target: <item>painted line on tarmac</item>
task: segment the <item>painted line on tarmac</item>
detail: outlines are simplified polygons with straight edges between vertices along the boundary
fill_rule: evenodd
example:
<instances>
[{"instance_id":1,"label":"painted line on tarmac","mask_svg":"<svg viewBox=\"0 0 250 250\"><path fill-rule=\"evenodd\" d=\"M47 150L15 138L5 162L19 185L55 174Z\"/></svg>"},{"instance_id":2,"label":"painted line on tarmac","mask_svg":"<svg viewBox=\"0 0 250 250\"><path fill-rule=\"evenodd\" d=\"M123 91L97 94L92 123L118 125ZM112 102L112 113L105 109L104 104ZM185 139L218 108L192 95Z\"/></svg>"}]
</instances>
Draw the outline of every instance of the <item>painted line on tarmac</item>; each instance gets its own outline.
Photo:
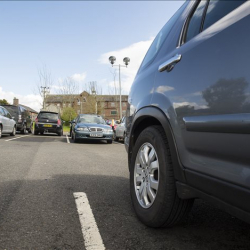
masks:
<instances>
[{"instance_id":1,"label":"painted line on tarmac","mask_svg":"<svg viewBox=\"0 0 250 250\"><path fill-rule=\"evenodd\" d=\"M79 216L81 227L82 232L84 240L84 242L86 250L104 250L105 248L100 234L93 214L86 193L80 192L76 192L78 193L73 193L75 200L76 205Z\"/></svg>"},{"instance_id":2,"label":"painted line on tarmac","mask_svg":"<svg viewBox=\"0 0 250 250\"><path fill-rule=\"evenodd\" d=\"M124 145L124 143L117 142L113 141L114 144Z\"/></svg>"},{"instance_id":3,"label":"painted line on tarmac","mask_svg":"<svg viewBox=\"0 0 250 250\"><path fill-rule=\"evenodd\" d=\"M14 140L25 137L30 136L31 135L26 135L18 137L17 137L10 139L4 141L10 141Z\"/></svg>"},{"instance_id":4,"label":"painted line on tarmac","mask_svg":"<svg viewBox=\"0 0 250 250\"><path fill-rule=\"evenodd\" d=\"M70 141L68 137L68 135L66 135L67 143L70 143Z\"/></svg>"}]
</instances>

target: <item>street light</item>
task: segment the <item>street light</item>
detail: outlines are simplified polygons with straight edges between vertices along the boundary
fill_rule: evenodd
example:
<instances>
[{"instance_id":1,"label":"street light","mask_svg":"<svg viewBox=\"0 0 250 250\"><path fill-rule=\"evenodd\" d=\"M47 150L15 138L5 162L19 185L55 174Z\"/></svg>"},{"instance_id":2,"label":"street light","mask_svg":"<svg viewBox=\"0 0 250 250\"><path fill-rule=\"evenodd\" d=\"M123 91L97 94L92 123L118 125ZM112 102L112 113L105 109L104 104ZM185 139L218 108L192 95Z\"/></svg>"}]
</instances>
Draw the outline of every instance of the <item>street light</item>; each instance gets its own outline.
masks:
<instances>
[{"instance_id":1,"label":"street light","mask_svg":"<svg viewBox=\"0 0 250 250\"><path fill-rule=\"evenodd\" d=\"M114 56L110 56L109 58L110 64L111 62L112 67L115 66L119 67L119 80L120 96L120 119L122 119L122 112L121 97L121 83L120 68L123 67L127 67L130 62L130 58L129 57L125 57L123 60L123 61L125 65L125 66L120 64L116 65L114 65L115 61L116 61L116 57Z\"/></svg>"},{"instance_id":2,"label":"street light","mask_svg":"<svg viewBox=\"0 0 250 250\"><path fill-rule=\"evenodd\" d=\"M97 104L96 95L96 91L94 86L92 86L91 89L92 95L96 96L95 97L95 110L97 116Z\"/></svg>"}]
</instances>

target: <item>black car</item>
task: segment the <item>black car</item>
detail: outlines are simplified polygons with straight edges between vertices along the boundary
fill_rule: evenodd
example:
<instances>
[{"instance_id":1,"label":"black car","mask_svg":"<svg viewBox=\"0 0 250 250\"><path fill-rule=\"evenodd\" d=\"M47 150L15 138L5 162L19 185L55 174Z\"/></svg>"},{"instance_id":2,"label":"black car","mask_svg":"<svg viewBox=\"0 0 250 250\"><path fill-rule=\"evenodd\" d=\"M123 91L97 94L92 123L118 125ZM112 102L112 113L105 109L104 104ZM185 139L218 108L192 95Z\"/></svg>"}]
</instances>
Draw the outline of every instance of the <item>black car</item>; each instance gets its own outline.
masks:
<instances>
[{"instance_id":1,"label":"black car","mask_svg":"<svg viewBox=\"0 0 250 250\"><path fill-rule=\"evenodd\" d=\"M35 118L34 133L36 136L39 132L42 135L44 132L55 133L60 136L64 135L63 134L63 121L62 121L60 116L59 113L46 111L40 111L36 119Z\"/></svg>"},{"instance_id":2,"label":"black car","mask_svg":"<svg viewBox=\"0 0 250 250\"><path fill-rule=\"evenodd\" d=\"M21 105L16 105L18 106L12 105L1 105L7 109L16 122L16 125L17 131L21 131L24 135L27 129L29 133L31 133L32 121L30 113L26 108Z\"/></svg>"},{"instance_id":3,"label":"black car","mask_svg":"<svg viewBox=\"0 0 250 250\"><path fill-rule=\"evenodd\" d=\"M130 189L132 202L137 215L142 222L151 227L169 227L180 221L189 211L195 198L202 198L212 202L237 217L250 223L250 156L249 152L250 144L250 47L250 33L248 32L250 23L250 1L215 1L187 1L168 22L156 37L148 51L141 65L130 91L128 108L127 112L125 145L128 153L130 176Z\"/></svg>"}]
</instances>

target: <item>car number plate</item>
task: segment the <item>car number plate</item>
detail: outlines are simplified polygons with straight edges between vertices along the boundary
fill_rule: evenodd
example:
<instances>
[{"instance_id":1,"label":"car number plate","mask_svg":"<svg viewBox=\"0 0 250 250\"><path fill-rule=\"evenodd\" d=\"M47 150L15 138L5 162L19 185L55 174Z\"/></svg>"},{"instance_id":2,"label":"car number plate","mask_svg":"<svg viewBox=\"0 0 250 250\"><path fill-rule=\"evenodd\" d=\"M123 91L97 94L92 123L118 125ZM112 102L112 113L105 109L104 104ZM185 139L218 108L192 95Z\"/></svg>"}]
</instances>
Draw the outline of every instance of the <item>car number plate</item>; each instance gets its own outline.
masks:
<instances>
[{"instance_id":1,"label":"car number plate","mask_svg":"<svg viewBox=\"0 0 250 250\"><path fill-rule=\"evenodd\" d=\"M44 124L43 127L52 127L52 125L48 124Z\"/></svg>"},{"instance_id":2,"label":"car number plate","mask_svg":"<svg viewBox=\"0 0 250 250\"><path fill-rule=\"evenodd\" d=\"M91 132L90 137L103 137L103 134L101 133L92 133Z\"/></svg>"}]
</instances>

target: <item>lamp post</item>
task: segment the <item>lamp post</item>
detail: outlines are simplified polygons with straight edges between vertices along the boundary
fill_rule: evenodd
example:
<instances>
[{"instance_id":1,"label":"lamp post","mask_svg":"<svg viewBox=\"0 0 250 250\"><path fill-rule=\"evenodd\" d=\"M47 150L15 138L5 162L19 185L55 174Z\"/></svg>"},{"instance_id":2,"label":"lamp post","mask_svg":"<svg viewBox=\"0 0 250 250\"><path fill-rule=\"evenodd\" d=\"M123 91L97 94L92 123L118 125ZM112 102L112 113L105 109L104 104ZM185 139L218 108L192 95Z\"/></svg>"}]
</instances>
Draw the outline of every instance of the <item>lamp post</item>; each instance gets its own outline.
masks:
<instances>
[{"instance_id":1,"label":"lamp post","mask_svg":"<svg viewBox=\"0 0 250 250\"><path fill-rule=\"evenodd\" d=\"M95 97L95 112L97 116L97 104L96 95L96 91L94 87L91 88L92 95L96 96Z\"/></svg>"},{"instance_id":2,"label":"lamp post","mask_svg":"<svg viewBox=\"0 0 250 250\"><path fill-rule=\"evenodd\" d=\"M125 65L125 66L120 64L116 65L114 65L115 61L116 61L116 57L112 56L111 57L110 55L109 60L113 68L114 66L119 67L119 84L120 92L119 90L120 94L120 119L122 119L122 112L121 97L121 74L120 76L121 67L127 67L130 61L130 58L129 57L125 57L123 60L123 61Z\"/></svg>"},{"instance_id":3,"label":"lamp post","mask_svg":"<svg viewBox=\"0 0 250 250\"><path fill-rule=\"evenodd\" d=\"M45 101L46 93L47 95L50 91L50 88L45 86L43 87L44 86L39 87L41 88L41 92L43 97L43 109L45 109Z\"/></svg>"}]
</instances>

